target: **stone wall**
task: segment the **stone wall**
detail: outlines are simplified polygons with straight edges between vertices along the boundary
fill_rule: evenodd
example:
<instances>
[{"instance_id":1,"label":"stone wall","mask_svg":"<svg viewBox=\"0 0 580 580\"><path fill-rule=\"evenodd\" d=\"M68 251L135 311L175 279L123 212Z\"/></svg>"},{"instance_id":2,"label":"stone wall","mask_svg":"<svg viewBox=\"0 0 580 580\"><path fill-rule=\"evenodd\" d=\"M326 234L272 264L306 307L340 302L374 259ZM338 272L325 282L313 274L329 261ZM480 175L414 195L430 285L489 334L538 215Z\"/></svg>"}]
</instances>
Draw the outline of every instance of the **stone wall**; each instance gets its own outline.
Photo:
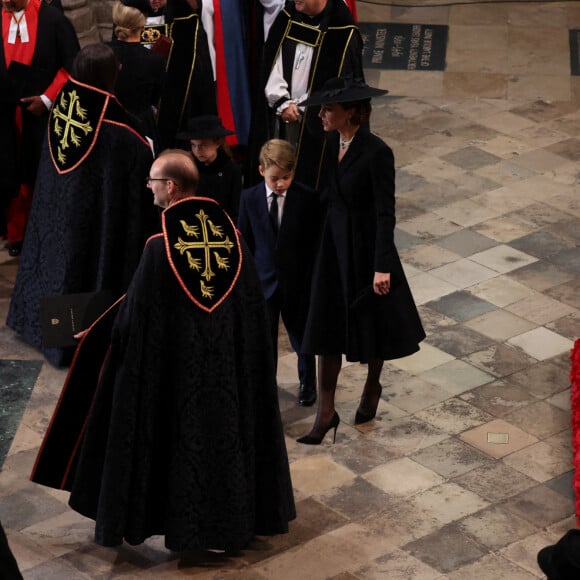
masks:
<instances>
[{"instance_id":1,"label":"stone wall","mask_svg":"<svg viewBox=\"0 0 580 580\"><path fill-rule=\"evenodd\" d=\"M110 41L112 33L111 12L113 0L61 0L67 16L72 23L77 33L81 46L101 41Z\"/></svg>"}]
</instances>

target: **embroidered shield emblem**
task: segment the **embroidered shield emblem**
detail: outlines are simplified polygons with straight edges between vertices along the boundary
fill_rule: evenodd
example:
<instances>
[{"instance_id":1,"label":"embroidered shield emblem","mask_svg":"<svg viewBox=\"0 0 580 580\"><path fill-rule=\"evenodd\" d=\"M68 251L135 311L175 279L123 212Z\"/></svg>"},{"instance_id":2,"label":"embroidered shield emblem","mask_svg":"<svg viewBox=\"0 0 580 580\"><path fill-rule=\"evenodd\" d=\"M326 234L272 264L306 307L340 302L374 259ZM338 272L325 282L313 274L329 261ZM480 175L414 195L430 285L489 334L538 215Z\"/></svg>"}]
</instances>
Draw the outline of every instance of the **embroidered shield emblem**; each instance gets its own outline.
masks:
<instances>
[{"instance_id":1,"label":"embroidered shield emblem","mask_svg":"<svg viewBox=\"0 0 580 580\"><path fill-rule=\"evenodd\" d=\"M57 97L49 118L49 126L48 130L49 144L52 160L58 172L62 174L71 171L80 165L91 151L99 131L103 115L109 99L108 93L70 81L65 84Z\"/></svg>"},{"instance_id":2,"label":"embroidered shield emblem","mask_svg":"<svg viewBox=\"0 0 580 580\"><path fill-rule=\"evenodd\" d=\"M242 258L239 236L231 219L213 199L192 197L174 203L162 213L163 230L167 255L172 268L181 286L192 301L201 309L210 312L217 308L230 293L235 285L241 268Z\"/></svg>"}]
</instances>

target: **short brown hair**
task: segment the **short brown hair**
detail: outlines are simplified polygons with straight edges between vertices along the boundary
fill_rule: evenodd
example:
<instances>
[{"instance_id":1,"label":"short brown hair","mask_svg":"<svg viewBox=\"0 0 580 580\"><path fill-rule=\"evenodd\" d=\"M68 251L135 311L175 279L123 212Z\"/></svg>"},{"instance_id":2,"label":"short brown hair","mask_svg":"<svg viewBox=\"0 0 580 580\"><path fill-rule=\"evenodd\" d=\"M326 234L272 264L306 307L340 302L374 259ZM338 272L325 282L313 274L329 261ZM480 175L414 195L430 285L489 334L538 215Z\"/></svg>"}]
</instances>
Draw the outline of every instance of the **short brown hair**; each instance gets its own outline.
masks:
<instances>
[{"instance_id":1,"label":"short brown hair","mask_svg":"<svg viewBox=\"0 0 580 580\"><path fill-rule=\"evenodd\" d=\"M280 139L271 139L264 144L261 149L259 155L259 162L263 169L267 169L274 165L284 170L290 171L294 171L296 163L296 152L294 146L287 141Z\"/></svg>"}]
</instances>

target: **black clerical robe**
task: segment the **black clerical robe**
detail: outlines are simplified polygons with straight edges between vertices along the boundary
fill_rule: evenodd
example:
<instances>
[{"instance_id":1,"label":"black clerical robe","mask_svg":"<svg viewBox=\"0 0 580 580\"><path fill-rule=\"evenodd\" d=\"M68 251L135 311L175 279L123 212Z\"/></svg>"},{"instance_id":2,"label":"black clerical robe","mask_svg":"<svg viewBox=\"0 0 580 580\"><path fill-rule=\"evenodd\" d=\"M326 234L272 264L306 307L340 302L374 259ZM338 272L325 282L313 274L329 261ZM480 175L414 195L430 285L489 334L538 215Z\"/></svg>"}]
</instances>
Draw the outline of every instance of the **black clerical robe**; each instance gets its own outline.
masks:
<instances>
[{"instance_id":1,"label":"black clerical robe","mask_svg":"<svg viewBox=\"0 0 580 580\"><path fill-rule=\"evenodd\" d=\"M124 540L136 545L155 533L165 535L166 546L172 550L205 549L242 549L254 536L285 533L295 510L274 377L274 367L265 304L255 267L246 246L239 238L229 218L212 199L189 198L171 206L164 214L164 233L150 239L133 280L115 318L114 309L94 324L79 346L58 405L40 451L31 479L39 483L71 490L70 507L96 521L95 541L104 545L117 545ZM102 342L113 323L109 351ZM174 237L169 232L174 225L183 231ZM173 226L168 226L168 212L173 212ZM206 254L205 242L214 249Z\"/></svg>"}]
</instances>

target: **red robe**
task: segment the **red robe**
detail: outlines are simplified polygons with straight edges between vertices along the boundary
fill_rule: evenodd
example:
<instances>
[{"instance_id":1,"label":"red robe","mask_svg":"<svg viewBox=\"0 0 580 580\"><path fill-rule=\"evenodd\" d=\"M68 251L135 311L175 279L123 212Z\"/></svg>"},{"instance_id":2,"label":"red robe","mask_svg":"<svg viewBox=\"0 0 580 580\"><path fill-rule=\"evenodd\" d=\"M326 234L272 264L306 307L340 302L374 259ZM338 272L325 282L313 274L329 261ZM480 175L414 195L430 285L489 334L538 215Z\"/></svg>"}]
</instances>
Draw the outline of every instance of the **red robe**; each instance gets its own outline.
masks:
<instances>
[{"instance_id":1,"label":"red robe","mask_svg":"<svg viewBox=\"0 0 580 580\"><path fill-rule=\"evenodd\" d=\"M29 0L22 17L25 20L29 38L28 42L23 42L18 35L14 44L8 43L10 24L15 17L12 13L2 9L2 48L4 56L1 66L7 72L13 62L29 66L33 72L50 70L43 64L36 62L40 52L44 51L48 43L58 55L59 62L49 83L43 82L42 94L53 101L68 78L68 74L65 68L65 59L70 61L78 49L78 43L74 30L62 12L51 6L43 5L40 0ZM30 135L26 135L25 126L27 122L23 117L22 107L15 106L13 116L8 122L14 127L10 135L16 140L12 145L7 145L16 149L16 160L20 166L19 157L28 158L28 167L24 166L15 188L5 187L14 196L7 208L7 237L10 242L20 242L23 238L30 206L36 166L40 145L40 140L33 155L22 147L30 147ZM58 47L47 35L67 36L66 42L61 40ZM45 123L47 115L31 120L38 125L41 120ZM64 31L69 34L63 35L63 30L54 24L60 20L64 26ZM37 135L43 133L43 126L34 131ZM42 19L44 30L39 31L39 23ZM43 19L48 9L50 18ZM29 94L20 96L38 96ZM8 199L2 205L6 207ZM14 161L7 162L15 165Z\"/></svg>"}]
</instances>

